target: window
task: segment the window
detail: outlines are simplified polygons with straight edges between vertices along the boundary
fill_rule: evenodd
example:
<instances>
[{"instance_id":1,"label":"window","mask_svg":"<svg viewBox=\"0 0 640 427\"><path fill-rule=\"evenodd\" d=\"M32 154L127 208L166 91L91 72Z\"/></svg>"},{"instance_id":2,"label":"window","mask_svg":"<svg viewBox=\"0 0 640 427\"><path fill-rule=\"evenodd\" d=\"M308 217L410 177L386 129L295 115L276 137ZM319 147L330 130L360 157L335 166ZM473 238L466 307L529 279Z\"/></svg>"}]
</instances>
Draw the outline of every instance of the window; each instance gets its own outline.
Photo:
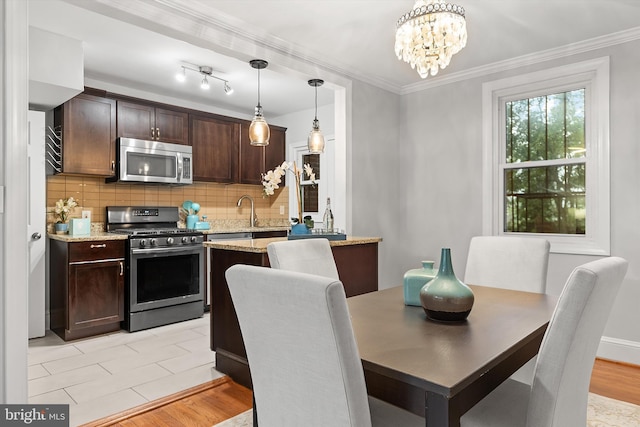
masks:
<instances>
[{"instance_id":1,"label":"window","mask_svg":"<svg viewBox=\"0 0 640 427\"><path fill-rule=\"evenodd\" d=\"M306 175L303 175L303 179L301 185L303 196L303 210L305 214L319 213L319 200L318 183L321 179L320 160L320 154L304 154L302 157L302 164L309 164L312 168L315 175L315 181L311 182Z\"/></svg>"},{"instance_id":2,"label":"window","mask_svg":"<svg viewBox=\"0 0 640 427\"><path fill-rule=\"evenodd\" d=\"M609 126L608 122L609 82L608 57L492 82L483 86L484 141L484 180L483 233L490 235L518 235L541 236L550 240L552 252L609 255Z\"/></svg>"}]
</instances>

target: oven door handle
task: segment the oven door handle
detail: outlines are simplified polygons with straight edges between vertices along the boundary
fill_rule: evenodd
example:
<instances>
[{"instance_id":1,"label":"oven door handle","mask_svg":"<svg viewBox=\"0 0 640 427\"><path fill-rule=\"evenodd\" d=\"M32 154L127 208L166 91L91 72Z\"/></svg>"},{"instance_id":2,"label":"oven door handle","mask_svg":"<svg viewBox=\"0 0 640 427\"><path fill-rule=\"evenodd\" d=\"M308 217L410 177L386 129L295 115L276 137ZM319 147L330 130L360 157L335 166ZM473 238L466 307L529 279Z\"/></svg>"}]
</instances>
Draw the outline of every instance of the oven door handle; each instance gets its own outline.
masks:
<instances>
[{"instance_id":1,"label":"oven door handle","mask_svg":"<svg viewBox=\"0 0 640 427\"><path fill-rule=\"evenodd\" d=\"M161 254L180 253L196 253L200 251L204 246L189 246L187 247L173 247L163 248L141 249L131 249L131 254L134 255Z\"/></svg>"}]
</instances>

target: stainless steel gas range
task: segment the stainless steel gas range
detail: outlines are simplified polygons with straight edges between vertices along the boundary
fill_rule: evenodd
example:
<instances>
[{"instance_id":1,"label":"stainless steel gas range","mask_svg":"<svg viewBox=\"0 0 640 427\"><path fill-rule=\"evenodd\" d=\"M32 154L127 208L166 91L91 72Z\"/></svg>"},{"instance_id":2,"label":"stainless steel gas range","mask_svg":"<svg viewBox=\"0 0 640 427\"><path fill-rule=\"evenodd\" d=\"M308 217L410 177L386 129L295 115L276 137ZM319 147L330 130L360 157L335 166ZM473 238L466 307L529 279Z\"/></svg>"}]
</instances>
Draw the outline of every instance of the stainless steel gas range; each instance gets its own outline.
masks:
<instances>
[{"instance_id":1,"label":"stainless steel gas range","mask_svg":"<svg viewBox=\"0 0 640 427\"><path fill-rule=\"evenodd\" d=\"M106 228L108 232L128 234L127 242L125 300L125 320L123 326L127 331L135 331L199 317L203 315L204 283L204 235L197 231L178 228L179 212L177 207L142 207L112 206L106 208L107 219Z\"/></svg>"}]
</instances>

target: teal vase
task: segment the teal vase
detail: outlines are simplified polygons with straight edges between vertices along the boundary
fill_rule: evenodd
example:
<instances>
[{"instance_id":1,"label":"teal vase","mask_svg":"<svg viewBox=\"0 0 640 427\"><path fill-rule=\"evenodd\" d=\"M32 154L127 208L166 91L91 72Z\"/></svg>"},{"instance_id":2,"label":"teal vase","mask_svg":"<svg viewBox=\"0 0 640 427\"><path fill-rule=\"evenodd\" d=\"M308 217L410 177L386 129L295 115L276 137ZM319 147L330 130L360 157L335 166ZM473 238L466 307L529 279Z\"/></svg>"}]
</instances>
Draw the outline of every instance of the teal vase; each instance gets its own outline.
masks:
<instances>
[{"instance_id":1,"label":"teal vase","mask_svg":"<svg viewBox=\"0 0 640 427\"><path fill-rule=\"evenodd\" d=\"M410 270L405 273L403 278L404 300L405 305L417 306L421 306L420 296L420 292L424 285L435 277L436 273L433 269L434 261L422 261L422 268L414 269Z\"/></svg>"},{"instance_id":2,"label":"teal vase","mask_svg":"<svg viewBox=\"0 0 640 427\"><path fill-rule=\"evenodd\" d=\"M450 248L442 248L441 253L441 259L437 275L422 288L420 292L420 301L428 319L443 322L458 322L465 321L471 311L474 301L474 295L470 288L458 279L455 275L452 266Z\"/></svg>"}]
</instances>

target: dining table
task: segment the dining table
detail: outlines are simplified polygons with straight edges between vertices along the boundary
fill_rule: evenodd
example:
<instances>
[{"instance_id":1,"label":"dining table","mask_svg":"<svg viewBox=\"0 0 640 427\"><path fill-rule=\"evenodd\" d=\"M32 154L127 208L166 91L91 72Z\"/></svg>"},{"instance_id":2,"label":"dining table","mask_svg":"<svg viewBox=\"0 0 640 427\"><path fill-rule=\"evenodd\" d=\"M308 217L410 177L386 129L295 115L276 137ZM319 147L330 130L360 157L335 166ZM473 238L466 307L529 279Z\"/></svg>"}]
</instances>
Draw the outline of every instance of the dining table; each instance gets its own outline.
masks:
<instances>
[{"instance_id":1,"label":"dining table","mask_svg":"<svg viewBox=\"0 0 640 427\"><path fill-rule=\"evenodd\" d=\"M466 321L450 323L428 320L422 307L405 305L402 286L390 288L356 296L347 299L354 332L363 366L368 394L424 417L427 427L459 427L462 415L537 354L545 332L556 305L557 296L481 286L469 285L474 294L474 305Z\"/></svg>"}]
</instances>

